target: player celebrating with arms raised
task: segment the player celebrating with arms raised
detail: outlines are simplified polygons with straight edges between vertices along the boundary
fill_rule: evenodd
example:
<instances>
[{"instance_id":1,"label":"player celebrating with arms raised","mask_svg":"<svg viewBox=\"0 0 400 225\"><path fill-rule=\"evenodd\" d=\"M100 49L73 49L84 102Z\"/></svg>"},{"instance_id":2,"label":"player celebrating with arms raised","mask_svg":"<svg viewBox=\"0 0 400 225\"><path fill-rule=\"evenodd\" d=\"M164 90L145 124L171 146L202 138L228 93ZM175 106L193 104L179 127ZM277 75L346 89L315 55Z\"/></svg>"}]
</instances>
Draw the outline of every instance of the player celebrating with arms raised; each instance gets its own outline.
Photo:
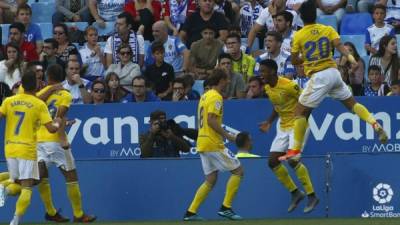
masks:
<instances>
[{"instance_id":1,"label":"player celebrating with arms raised","mask_svg":"<svg viewBox=\"0 0 400 225\"><path fill-rule=\"evenodd\" d=\"M268 59L260 62L260 73L265 83L265 91L274 108L271 114L267 120L262 122L259 126L262 132L267 132L275 119L280 118L280 123L278 127L276 136L273 141L270 150L270 155L268 164L280 182L289 190L292 195L292 200L287 212L291 212L296 208L298 204L305 196L303 192L299 190L289 174L287 168L277 159L281 156L284 155L286 150L292 147L293 143L294 110L297 102L300 95L301 91L296 82L277 75L278 66L275 61ZM295 171L297 177L301 182L309 199L308 203L304 209L304 213L308 213L312 211L318 203L319 201L314 192L313 186L307 169L304 164L300 162L299 158L293 158L289 159L288 163Z\"/></svg>"},{"instance_id":2,"label":"player celebrating with arms raised","mask_svg":"<svg viewBox=\"0 0 400 225\"><path fill-rule=\"evenodd\" d=\"M224 201L217 215L233 220L239 220L243 219L239 215L235 214L231 208L232 203L240 184L243 174L243 170L239 160L224 145L223 138L226 138L230 141L235 142L235 136L227 132L222 128L223 108L223 101L222 94L228 83L228 76L222 69L215 69L208 80L209 85L213 88L204 93L199 102L198 108L199 130L197 142L197 150L200 156L205 177L205 182L199 187L193 200L184 217L185 221L205 220L196 214L200 205L206 198L209 192L211 191L217 180L218 171L229 171L233 174L228 181Z\"/></svg>"},{"instance_id":3,"label":"player celebrating with arms raised","mask_svg":"<svg viewBox=\"0 0 400 225\"><path fill-rule=\"evenodd\" d=\"M359 103L357 103L348 87L343 81L332 56L332 51L334 47L353 64L357 64L353 56L344 47L340 40L340 36L332 27L319 24L316 24L316 6L314 0L308 0L301 5L300 10L301 18L304 22L305 26L294 35L292 45L292 65L304 64L305 73L310 79L310 80L299 98L295 111L294 132L294 147L288 150L286 155L280 157L279 160L285 160L299 155L304 141L305 132L307 128L308 124L307 120L313 109L317 107L327 95L339 100L350 110L356 114L363 120L372 125L380 140L383 143L387 142L388 137L381 126L371 114L366 107Z\"/></svg>"},{"instance_id":4,"label":"player celebrating with arms raised","mask_svg":"<svg viewBox=\"0 0 400 225\"><path fill-rule=\"evenodd\" d=\"M25 213L30 203L32 194L32 188L36 180L39 180L39 173L37 161L36 138L36 133L41 123L50 133L55 133L60 126L61 121L58 117L53 122L45 104L35 96L36 85L36 74L32 71L28 71L22 77L22 83L25 93L16 95L8 98L4 101L0 108L0 117L6 117L5 138L5 155L10 176L13 181L17 181L22 185L22 189L16 204L15 216L9 225L18 225L21 218Z\"/></svg>"}]
</instances>

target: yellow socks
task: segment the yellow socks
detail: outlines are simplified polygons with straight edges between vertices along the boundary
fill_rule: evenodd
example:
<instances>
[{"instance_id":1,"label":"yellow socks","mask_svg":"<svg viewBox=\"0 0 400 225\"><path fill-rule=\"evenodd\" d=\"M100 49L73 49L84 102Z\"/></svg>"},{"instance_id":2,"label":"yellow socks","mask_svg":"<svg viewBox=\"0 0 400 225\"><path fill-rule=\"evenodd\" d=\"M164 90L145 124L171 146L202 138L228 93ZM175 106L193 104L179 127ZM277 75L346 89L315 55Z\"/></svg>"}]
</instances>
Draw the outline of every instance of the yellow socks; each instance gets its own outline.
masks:
<instances>
[{"instance_id":1,"label":"yellow socks","mask_svg":"<svg viewBox=\"0 0 400 225\"><path fill-rule=\"evenodd\" d=\"M197 213L197 211L200 205L205 199L208 195L211 190L212 190L212 186L206 182L204 182L198 189L192 202L188 210L189 212L193 213Z\"/></svg>"},{"instance_id":2,"label":"yellow socks","mask_svg":"<svg viewBox=\"0 0 400 225\"><path fill-rule=\"evenodd\" d=\"M54 216L57 212L54 206L52 199L52 195L50 185L48 179L49 178L43 178L39 185L38 186L38 190L42 201L45 207L47 214L51 216Z\"/></svg>"},{"instance_id":3,"label":"yellow socks","mask_svg":"<svg viewBox=\"0 0 400 225\"><path fill-rule=\"evenodd\" d=\"M21 185L14 183L10 181L11 182L7 185L5 185L7 193L7 195L12 196L16 196L21 193L21 187L22 189Z\"/></svg>"},{"instance_id":4,"label":"yellow socks","mask_svg":"<svg viewBox=\"0 0 400 225\"><path fill-rule=\"evenodd\" d=\"M302 147L304 142L304 138L308 124L306 117L297 117L294 122L294 143L293 150L302 150Z\"/></svg>"},{"instance_id":5,"label":"yellow socks","mask_svg":"<svg viewBox=\"0 0 400 225\"><path fill-rule=\"evenodd\" d=\"M32 192L31 188L25 187L23 187L21 191L21 193L16 203L16 208L15 215L19 216L19 217L25 214L26 210L30 204L31 200Z\"/></svg>"},{"instance_id":6,"label":"yellow socks","mask_svg":"<svg viewBox=\"0 0 400 225\"><path fill-rule=\"evenodd\" d=\"M223 206L228 207L226 208L231 208L234 197L235 197L240 185L241 179L243 177L233 174L232 174L227 183L225 197L224 196Z\"/></svg>"},{"instance_id":7,"label":"yellow socks","mask_svg":"<svg viewBox=\"0 0 400 225\"><path fill-rule=\"evenodd\" d=\"M71 205L73 210L73 213L76 218L79 218L83 216L83 213L81 199L81 194L79 186L80 185L76 182L68 182L70 183L66 183L67 187L67 193L70 200Z\"/></svg>"},{"instance_id":8,"label":"yellow socks","mask_svg":"<svg viewBox=\"0 0 400 225\"><path fill-rule=\"evenodd\" d=\"M366 107L359 103L356 103L353 107L353 112L357 115L363 120L372 125L377 122L376 121L376 120L371 114Z\"/></svg>"},{"instance_id":9,"label":"yellow socks","mask_svg":"<svg viewBox=\"0 0 400 225\"><path fill-rule=\"evenodd\" d=\"M315 192L314 191L313 186L309 175L308 170L303 164L299 162L295 169L295 172L298 178L301 182L307 195L308 195Z\"/></svg>"},{"instance_id":10,"label":"yellow socks","mask_svg":"<svg viewBox=\"0 0 400 225\"><path fill-rule=\"evenodd\" d=\"M283 184L285 188L291 192L297 189L297 187L292 179L289 174L287 169L283 164L279 164L278 166L273 169L274 174L275 174L279 181Z\"/></svg>"}]
</instances>

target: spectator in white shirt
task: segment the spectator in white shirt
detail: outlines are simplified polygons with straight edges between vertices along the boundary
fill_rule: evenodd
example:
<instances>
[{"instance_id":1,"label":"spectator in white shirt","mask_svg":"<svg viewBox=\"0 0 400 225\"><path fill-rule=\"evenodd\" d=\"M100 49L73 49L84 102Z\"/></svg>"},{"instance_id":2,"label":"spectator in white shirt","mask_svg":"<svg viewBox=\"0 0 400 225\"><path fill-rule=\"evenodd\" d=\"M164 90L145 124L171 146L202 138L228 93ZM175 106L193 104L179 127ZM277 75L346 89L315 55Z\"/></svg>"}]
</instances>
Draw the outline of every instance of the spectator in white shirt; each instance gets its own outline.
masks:
<instances>
[{"instance_id":1,"label":"spectator in white shirt","mask_svg":"<svg viewBox=\"0 0 400 225\"><path fill-rule=\"evenodd\" d=\"M75 104L87 104L91 103L92 99L90 93L89 94L88 90L90 87L90 81L87 80L83 78L81 78L80 73L81 67L78 61L73 60L69 60L67 63L66 74L66 79L63 83L63 87L71 93L72 97L72 103Z\"/></svg>"},{"instance_id":2,"label":"spectator in white shirt","mask_svg":"<svg viewBox=\"0 0 400 225\"><path fill-rule=\"evenodd\" d=\"M98 33L96 27L90 26L85 29L85 38L87 42L84 47L79 50L82 60L83 66L86 69L84 77L89 80L94 80L100 77L103 77L104 73L105 58L103 52L103 51L97 41L98 39Z\"/></svg>"},{"instance_id":3,"label":"spectator in white shirt","mask_svg":"<svg viewBox=\"0 0 400 225\"><path fill-rule=\"evenodd\" d=\"M395 35L394 27L388 24L384 21L386 14L386 8L383 4L378 4L374 6L372 15L374 20L374 24L367 28L366 32L365 45L366 50L370 52L372 54L376 54L379 49L379 43L382 37L388 35Z\"/></svg>"}]
</instances>

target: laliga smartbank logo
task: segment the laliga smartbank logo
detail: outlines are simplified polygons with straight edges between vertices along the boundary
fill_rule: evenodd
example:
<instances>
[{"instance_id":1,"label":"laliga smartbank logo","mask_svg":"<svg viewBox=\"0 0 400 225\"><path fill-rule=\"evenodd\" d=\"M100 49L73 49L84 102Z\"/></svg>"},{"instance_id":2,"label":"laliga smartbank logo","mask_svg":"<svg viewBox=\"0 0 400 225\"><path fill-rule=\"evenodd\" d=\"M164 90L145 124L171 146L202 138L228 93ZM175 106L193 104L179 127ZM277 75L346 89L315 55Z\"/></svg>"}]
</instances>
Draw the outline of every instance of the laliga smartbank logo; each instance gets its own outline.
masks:
<instances>
[{"instance_id":1,"label":"laliga smartbank logo","mask_svg":"<svg viewBox=\"0 0 400 225\"><path fill-rule=\"evenodd\" d=\"M392 188L389 184L385 183L379 183L373 188L372 193L373 200L379 204L374 204L371 211L369 213L366 209L361 215L361 217L366 218L383 217L400 217L400 213L399 212L395 212L395 207L391 204L390 204L394 196L394 192Z\"/></svg>"}]
</instances>

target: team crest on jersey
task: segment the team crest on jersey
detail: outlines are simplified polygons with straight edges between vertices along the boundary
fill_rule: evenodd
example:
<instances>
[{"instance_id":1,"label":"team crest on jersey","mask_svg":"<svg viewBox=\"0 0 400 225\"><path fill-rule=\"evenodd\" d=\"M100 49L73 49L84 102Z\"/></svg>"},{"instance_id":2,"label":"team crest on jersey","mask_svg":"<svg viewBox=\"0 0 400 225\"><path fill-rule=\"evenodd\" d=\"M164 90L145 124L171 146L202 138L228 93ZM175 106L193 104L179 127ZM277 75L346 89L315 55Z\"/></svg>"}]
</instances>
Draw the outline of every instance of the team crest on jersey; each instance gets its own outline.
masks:
<instances>
[{"instance_id":1,"label":"team crest on jersey","mask_svg":"<svg viewBox=\"0 0 400 225\"><path fill-rule=\"evenodd\" d=\"M167 47L171 50L173 46L171 44Z\"/></svg>"},{"instance_id":2,"label":"team crest on jersey","mask_svg":"<svg viewBox=\"0 0 400 225\"><path fill-rule=\"evenodd\" d=\"M222 109L222 105L221 101L217 101L216 100L215 107L217 110L221 110Z\"/></svg>"}]
</instances>

